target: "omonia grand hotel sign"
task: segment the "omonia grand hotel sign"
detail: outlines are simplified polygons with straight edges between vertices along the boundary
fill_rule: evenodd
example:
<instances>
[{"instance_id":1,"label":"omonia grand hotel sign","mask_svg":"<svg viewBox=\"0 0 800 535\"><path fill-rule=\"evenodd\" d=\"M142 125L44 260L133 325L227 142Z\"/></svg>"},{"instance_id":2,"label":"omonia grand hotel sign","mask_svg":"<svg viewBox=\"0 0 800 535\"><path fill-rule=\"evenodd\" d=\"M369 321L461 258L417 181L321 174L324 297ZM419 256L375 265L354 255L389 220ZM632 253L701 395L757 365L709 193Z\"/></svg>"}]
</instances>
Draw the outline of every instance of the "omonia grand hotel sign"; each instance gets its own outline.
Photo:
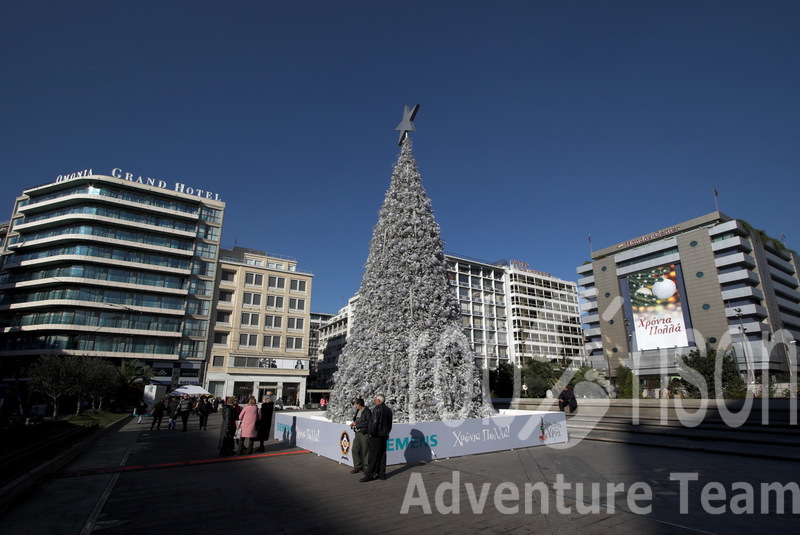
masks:
<instances>
[{"instance_id":1,"label":"omonia grand hotel sign","mask_svg":"<svg viewBox=\"0 0 800 535\"><path fill-rule=\"evenodd\" d=\"M114 168L111 172L110 176L131 182L167 189L171 189L177 192L217 201L221 201L219 194L209 191L192 187L180 182L174 182L173 188L170 188L167 182L163 180L147 177L124 171L120 168ZM73 179L86 177L94 174L91 168L68 174L58 175L55 181L56 183L68 181Z\"/></svg>"}]
</instances>

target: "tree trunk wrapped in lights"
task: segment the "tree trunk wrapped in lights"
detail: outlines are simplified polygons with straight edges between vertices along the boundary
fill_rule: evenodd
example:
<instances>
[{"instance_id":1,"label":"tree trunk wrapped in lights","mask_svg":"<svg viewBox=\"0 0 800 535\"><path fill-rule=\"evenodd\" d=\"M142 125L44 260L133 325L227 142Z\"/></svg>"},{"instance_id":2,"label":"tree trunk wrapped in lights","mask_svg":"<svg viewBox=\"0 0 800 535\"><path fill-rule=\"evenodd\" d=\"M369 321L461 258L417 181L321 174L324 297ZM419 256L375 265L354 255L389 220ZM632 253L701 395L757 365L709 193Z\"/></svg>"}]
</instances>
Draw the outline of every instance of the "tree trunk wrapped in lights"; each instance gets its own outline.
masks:
<instances>
[{"instance_id":1,"label":"tree trunk wrapped in lights","mask_svg":"<svg viewBox=\"0 0 800 535\"><path fill-rule=\"evenodd\" d=\"M484 417L493 411L483 399L479 371L474 364L473 350L462 330L458 302L449 286L442 239L415 161L410 140L406 136L369 246L370 251L348 340L339 359L327 416L334 421L344 422L351 418L353 399L363 397L368 403L376 394L383 393L395 414L395 421L430 421Z\"/></svg>"}]
</instances>

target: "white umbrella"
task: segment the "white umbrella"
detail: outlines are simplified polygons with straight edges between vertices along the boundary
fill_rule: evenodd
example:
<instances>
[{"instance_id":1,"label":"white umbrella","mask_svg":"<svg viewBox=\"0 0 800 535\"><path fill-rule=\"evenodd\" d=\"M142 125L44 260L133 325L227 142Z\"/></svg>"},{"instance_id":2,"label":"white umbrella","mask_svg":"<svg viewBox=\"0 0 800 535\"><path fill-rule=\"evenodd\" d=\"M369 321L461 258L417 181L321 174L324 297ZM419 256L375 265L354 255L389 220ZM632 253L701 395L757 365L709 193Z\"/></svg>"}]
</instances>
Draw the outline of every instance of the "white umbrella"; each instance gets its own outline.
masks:
<instances>
[{"instance_id":1,"label":"white umbrella","mask_svg":"<svg viewBox=\"0 0 800 535\"><path fill-rule=\"evenodd\" d=\"M196 385L184 385L169 393L170 396L180 396L184 394L189 394L190 396L199 395L211 395L210 393L201 387Z\"/></svg>"}]
</instances>

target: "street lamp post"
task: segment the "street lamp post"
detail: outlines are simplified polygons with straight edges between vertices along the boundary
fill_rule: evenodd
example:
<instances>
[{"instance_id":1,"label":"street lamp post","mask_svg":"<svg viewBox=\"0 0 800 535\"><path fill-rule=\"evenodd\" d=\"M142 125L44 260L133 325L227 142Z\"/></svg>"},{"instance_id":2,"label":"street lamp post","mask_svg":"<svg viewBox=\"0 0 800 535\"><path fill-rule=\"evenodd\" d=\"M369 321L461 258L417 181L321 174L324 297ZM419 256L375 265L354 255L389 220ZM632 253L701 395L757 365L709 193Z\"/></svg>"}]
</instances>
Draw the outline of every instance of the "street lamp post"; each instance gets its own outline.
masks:
<instances>
[{"instance_id":1,"label":"street lamp post","mask_svg":"<svg viewBox=\"0 0 800 535\"><path fill-rule=\"evenodd\" d=\"M735 308L734 310L739 320L740 339L746 367L749 384L755 383L754 373L751 366L745 341L746 339L745 333L748 331L743 324L743 314L741 308Z\"/></svg>"},{"instance_id":2,"label":"street lamp post","mask_svg":"<svg viewBox=\"0 0 800 535\"><path fill-rule=\"evenodd\" d=\"M623 316L623 322L625 329L625 333L626 349L628 357L630 360L631 369L635 375L636 372L636 368L633 357L632 350L632 336L631 327L632 323L630 318ZM609 377L611 372L609 368ZM609 366L610 369L610 363Z\"/></svg>"}]
</instances>

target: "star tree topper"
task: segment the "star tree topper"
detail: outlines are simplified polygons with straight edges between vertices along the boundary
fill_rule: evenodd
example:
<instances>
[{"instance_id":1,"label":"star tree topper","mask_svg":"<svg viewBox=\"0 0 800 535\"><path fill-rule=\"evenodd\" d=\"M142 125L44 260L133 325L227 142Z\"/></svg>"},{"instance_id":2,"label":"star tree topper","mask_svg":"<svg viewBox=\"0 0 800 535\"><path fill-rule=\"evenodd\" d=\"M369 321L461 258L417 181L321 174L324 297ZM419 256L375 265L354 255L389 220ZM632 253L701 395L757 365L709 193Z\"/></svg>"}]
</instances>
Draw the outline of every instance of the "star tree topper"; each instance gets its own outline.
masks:
<instances>
[{"instance_id":1,"label":"star tree topper","mask_svg":"<svg viewBox=\"0 0 800 535\"><path fill-rule=\"evenodd\" d=\"M420 106L417 104L410 111L408 106L404 106L404 112L402 121L396 128L400 133L398 144L400 146L407 135L406 133L416 131L413 122Z\"/></svg>"}]
</instances>

